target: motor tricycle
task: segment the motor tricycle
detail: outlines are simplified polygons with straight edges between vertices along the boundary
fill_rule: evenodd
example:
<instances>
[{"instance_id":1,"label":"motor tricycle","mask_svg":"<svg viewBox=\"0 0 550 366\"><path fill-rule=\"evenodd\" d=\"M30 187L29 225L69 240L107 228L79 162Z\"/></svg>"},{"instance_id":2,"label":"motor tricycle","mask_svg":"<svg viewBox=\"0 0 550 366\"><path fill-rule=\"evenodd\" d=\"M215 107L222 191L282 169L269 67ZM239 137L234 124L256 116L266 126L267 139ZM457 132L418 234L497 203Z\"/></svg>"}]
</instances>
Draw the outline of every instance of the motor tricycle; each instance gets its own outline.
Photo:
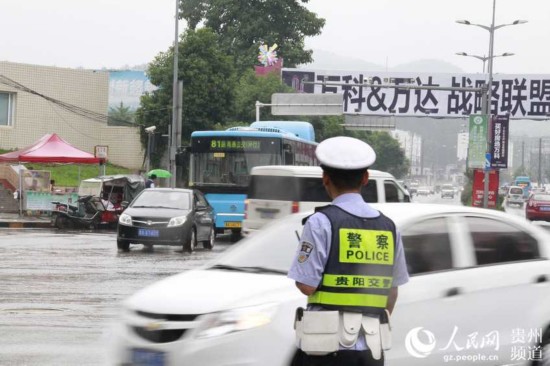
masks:
<instances>
[{"instance_id":1,"label":"motor tricycle","mask_svg":"<svg viewBox=\"0 0 550 366\"><path fill-rule=\"evenodd\" d=\"M96 229L102 227L115 228L118 222L118 218L125 208L122 202L131 202L138 193L145 188L145 182L142 176L136 175L112 175L110 176L100 176L96 178L92 178L81 181L78 191L79 198L75 204L58 202L52 202L55 206L51 218L51 224L59 229L70 228L85 228Z\"/></svg>"}]
</instances>

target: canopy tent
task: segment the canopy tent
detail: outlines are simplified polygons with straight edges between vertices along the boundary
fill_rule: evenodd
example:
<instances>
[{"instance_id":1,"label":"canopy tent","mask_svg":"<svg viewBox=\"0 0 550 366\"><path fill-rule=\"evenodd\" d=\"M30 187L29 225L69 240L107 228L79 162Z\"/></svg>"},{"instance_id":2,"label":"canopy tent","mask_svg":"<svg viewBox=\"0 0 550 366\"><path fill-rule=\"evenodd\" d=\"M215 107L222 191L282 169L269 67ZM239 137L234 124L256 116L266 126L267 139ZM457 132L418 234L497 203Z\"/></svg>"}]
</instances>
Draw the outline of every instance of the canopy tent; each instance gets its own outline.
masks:
<instances>
[{"instance_id":1,"label":"canopy tent","mask_svg":"<svg viewBox=\"0 0 550 366\"><path fill-rule=\"evenodd\" d=\"M5 162L13 162L22 163L26 162L45 163L65 163L88 164L97 164L102 160L94 156L94 155L78 149L71 145L53 132L52 134L46 134L32 145L24 148L20 150L3 154L0 154L0 163ZM19 189L18 187L19 197L20 215L22 215L22 201L21 197L22 189L22 176L21 169L19 169Z\"/></svg>"},{"instance_id":2,"label":"canopy tent","mask_svg":"<svg viewBox=\"0 0 550 366\"><path fill-rule=\"evenodd\" d=\"M51 134L46 134L32 145L24 148L20 150L3 154L0 154L0 162L24 162L47 163L67 163L90 164L98 164L101 160L94 155L78 149L74 147L61 138L56 133Z\"/></svg>"}]
</instances>

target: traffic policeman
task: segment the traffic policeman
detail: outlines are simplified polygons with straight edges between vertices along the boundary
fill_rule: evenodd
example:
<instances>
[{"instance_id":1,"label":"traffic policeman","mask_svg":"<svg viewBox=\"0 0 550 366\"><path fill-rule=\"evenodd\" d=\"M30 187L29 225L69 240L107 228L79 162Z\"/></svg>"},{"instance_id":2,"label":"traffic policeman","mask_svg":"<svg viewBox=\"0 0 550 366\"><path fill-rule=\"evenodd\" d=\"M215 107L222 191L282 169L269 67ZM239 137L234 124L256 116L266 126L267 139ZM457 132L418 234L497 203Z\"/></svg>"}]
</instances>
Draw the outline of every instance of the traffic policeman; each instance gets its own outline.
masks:
<instances>
[{"instance_id":1,"label":"traffic policeman","mask_svg":"<svg viewBox=\"0 0 550 366\"><path fill-rule=\"evenodd\" d=\"M308 297L308 309L297 309L295 325L299 348L292 366L329 365L384 365L383 349L388 349L391 343L389 317L396 303L399 286L405 284L409 280L401 237L392 220L363 201L360 188L368 182L368 167L375 162L376 154L369 144L354 138L341 136L324 140L316 147L316 156L323 170L322 180L328 194L333 200L330 205L315 209L315 213L306 219L298 250L288 275L293 280L300 291Z\"/></svg>"}]
</instances>

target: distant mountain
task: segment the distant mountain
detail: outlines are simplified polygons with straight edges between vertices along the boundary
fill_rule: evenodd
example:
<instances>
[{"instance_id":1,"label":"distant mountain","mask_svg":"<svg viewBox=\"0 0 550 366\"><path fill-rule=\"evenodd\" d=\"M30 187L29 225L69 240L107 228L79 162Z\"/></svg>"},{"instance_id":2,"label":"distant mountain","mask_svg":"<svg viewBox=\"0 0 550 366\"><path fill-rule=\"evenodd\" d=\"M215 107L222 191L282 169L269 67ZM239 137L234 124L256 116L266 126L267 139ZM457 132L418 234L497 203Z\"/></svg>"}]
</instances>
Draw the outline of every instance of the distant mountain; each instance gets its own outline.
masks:
<instances>
[{"instance_id":1,"label":"distant mountain","mask_svg":"<svg viewBox=\"0 0 550 366\"><path fill-rule=\"evenodd\" d=\"M440 73L464 73L464 71L455 65L448 62L436 59L424 59L398 65L394 67L390 68L390 71L403 72Z\"/></svg>"},{"instance_id":2,"label":"distant mountain","mask_svg":"<svg viewBox=\"0 0 550 366\"><path fill-rule=\"evenodd\" d=\"M329 51L314 49L313 52L313 56L314 62L309 64L301 65L298 67L300 68L322 70L344 70L357 71L361 70L376 71L384 71L386 67L376 64L357 58L343 56Z\"/></svg>"},{"instance_id":3,"label":"distant mountain","mask_svg":"<svg viewBox=\"0 0 550 366\"><path fill-rule=\"evenodd\" d=\"M314 61L312 63L299 66L301 68L323 70L342 70L359 71L363 70L374 71L386 71L386 67L378 64L372 63L362 59L340 55L326 50L313 49L313 57ZM423 59L387 68L387 71L401 72L452 73L463 73L462 69L448 62L435 59Z\"/></svg>"}]
</instances>

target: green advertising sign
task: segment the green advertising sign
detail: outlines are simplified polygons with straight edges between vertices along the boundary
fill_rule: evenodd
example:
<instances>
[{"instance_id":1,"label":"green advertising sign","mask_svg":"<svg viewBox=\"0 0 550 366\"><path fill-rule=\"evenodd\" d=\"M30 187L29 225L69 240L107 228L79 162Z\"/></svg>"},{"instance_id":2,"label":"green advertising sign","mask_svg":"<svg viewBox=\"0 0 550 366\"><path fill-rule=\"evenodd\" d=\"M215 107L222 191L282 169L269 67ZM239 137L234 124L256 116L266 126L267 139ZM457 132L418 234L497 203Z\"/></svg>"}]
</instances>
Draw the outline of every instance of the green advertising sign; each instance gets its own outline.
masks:
<instances>
[{"instance_id":1,"label":"green advertising sign","mask_svg":"<svg viewBox=\"0 0 550 366\"><path fill-rule=\"evenodd\" d=\"M487 149L488 115L470 115L469 120L469 136L468 159L468 168L484 168Z\"/></svg>"}]
</instances>

